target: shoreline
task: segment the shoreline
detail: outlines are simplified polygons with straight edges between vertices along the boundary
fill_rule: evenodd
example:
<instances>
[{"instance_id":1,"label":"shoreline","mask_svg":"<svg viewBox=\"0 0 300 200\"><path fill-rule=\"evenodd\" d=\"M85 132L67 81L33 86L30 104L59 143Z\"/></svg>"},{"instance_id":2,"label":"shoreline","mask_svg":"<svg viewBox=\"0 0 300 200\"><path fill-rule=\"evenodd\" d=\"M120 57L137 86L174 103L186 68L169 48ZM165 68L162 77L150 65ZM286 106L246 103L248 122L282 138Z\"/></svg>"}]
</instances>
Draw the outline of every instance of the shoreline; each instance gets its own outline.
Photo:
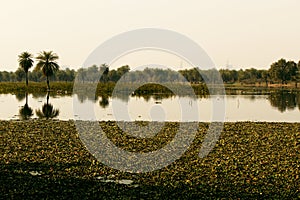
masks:
<instances>
[{"instance_id":1,"label":"shoreline","mask_svg":"<svg viewBox=\"0 0 300 200\"><path fill-rule=\"evenodd\" d=\"M32 93L47 93L47 85L43 82L29 82L29 86L27 89L24 82L0 82L0 94L15 93L25 92ZM247 84L236 83L232 84L224 84L224 88L226 92L233 90L242 90L247 91L251 90L266 91L273 91L284 90L298 92L300 91L300 86L295 88L295 84L290 83L286 85L276 84L269 84L267 88L264 84L259 85L258 83L252 84ZM169 89L158 84L154 84L150 83L143 86L138 89L134 86L137 86L137 83L125 83L120 89L125 90L129 90L133 88L137 89L136 92L137 95L152 95L158 92L163 92L163 94L168 95L173 94ZM106 95L110 96L116 84L117 83L110 82L106 83L98 83L97 86L93 83L77 83L76 92L82 93L86 92L87 85L91 89L97 87L96 92L97 96ZM51 89L50 93L52 94L69 95L74 93L73 88L75 82L51 82ZM205 95L209 94L206 84L202 83L191 83L187 84L177 83L164 83L167 85L171 84L176 86L178 90L179 94L185 94L184 87L190 85L194 90L196 95ZM213 86L218 88L218 85Z\"/></svg>"}]
</instances>

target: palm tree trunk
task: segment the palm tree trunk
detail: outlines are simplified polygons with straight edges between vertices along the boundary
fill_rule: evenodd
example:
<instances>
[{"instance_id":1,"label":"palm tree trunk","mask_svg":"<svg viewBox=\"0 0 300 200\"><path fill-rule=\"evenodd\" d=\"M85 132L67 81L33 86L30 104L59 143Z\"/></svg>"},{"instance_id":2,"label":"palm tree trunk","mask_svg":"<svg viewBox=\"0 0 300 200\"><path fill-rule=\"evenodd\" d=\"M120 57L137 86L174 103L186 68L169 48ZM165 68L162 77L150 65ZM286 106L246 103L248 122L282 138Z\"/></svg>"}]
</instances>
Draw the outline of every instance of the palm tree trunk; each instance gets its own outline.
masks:
<instances>
[{"instance_id":1,"label":"palm tree trunk","mask_svg":"<svg viewBox=\"0 0 300 200\"><path fill-rule=\"evenodd\" d=\"M26 72L26 78L25 76L26 80L26 87L28 87L28 72Z\"/></svg>"},{"instance_id":2,"label":"palm tree trunk","mask_svg":"<svg viewBox=\"0 0 300 200\"><path fill-rule=\"evenodd\" d=\"M50 90L49 78L50 77L46 76L47 80L47 84L48 90L49 92Z\"/></svg>"}]
</instances>

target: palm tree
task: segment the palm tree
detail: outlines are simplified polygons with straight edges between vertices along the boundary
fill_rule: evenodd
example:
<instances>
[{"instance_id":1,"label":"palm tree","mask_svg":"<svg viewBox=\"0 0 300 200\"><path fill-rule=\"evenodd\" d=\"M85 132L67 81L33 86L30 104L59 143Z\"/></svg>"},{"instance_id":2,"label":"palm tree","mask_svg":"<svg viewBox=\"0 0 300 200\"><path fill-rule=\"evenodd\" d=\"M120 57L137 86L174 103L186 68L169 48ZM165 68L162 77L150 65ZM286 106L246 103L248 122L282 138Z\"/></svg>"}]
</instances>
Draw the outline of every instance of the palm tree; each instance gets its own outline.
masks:
<instances>
[{"instance_id":1,"label":"palm tree","mask_svg":"<svg viewBox=\"0 0 300 200\"><path fill-rule=\"evenodd\" d=\"M38 62L36 66L37 71L38 70L42 70L42 71L44 75L47 79L47 83L48 91L50 91L49 77L53 75L58 69L59 71L59 66L56 61L59 57L54 53L52 51L46 52L47 51L43 51L39 53L39 54L36 58Z\"/></svg>"},{"instance_id":2,"label":"palm tree","mask_svg":"<svg viewBox=\"0 0 300 200\"><path fill-rule=\"evenodd\" d=\"M26 75L26 85L28 88L28 72L29 70L33 65L32 54L31 54L27 52L25 52L21 53L18 57L19 57L18 61L20 66L24 71Z\"/></svg>"},{"instance_id":3,"label":"palm tree","mask_svg":"<svg viewBox=\"0 0 300 200\"><path fill-rule=\"evenodd\" d=\"M109 66L109 64L108 66L105 62L104 64L101 64L100 67L100 73L102 74L100 80L100 81L105 82L109 81L108 80Z\"/></svg>"},{"instance_id":4,"label":"palm tree","mask_svg":"<svg viewBox=\"0 0 300 200\"><path fill-rule=\"evenodd\" d=\"M52 104L49 103L49 91L47 94L47 102L42 106L42 110L39 110L41 109L36 110L36 115L41 119L45 119L54 118L58 116L59 115L59 111L58 109L54 109Z\"/></svg>"},{"instance_id":5,"label":"palm tree","mask_svg":"<svg viewBox=\"0 0 300 200\"><path fill-rule=\"evenodd\" d=\"M25 95L26 97L26 102L24 106L19 110L20 118L23 120L28 120L33 114L33 112L32 107L31 109L28 105L28 96L27 91Z\"/></svg>"}]
</instances>

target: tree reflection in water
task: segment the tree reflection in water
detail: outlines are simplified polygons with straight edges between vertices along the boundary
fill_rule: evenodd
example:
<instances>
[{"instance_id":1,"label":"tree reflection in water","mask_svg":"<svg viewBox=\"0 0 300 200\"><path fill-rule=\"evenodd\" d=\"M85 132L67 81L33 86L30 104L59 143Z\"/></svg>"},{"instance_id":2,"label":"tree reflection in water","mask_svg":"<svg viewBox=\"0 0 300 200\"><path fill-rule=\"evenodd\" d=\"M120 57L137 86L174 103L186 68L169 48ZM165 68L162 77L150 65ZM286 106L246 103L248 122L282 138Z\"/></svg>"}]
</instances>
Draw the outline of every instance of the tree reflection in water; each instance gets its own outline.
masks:
<instances>
[{"instance_id":1,"label":"tree reflection in water","mask_svg":"<svg viewBox=\"0 0 300 200\"><path fill-rule=\"evenodd\" d=\"M259 95L267 96L271 106L283 113L288 110L292 110L297 108L297 106L300 111L300 91L276 90L271 91L265 90L267 91L256 91L253 94L248 92L244 94L248 94L243 97L246 99L250 99L255 105L255 100L258 98L265 98ZM168 93L163 93L141 94L131 93L129 96L128 93L116 92L113 96L109 95L103 95L96 97L93 95L88 96L84 92L80 93L77 93L77 97L80 102L85 102L83 101L88 100L94 103L99 99L99 106L106 109L109 105L109 98L119 99L124 102L128 102L132 97L139 98L143 98L147 103L151 99L158 103L166 99L174 97L175 95ZM239 95L241 95L241 91L240 93L235 92L235 93L229 95L228 98L235 98ZM197 95L197 98L209 98L209 95ZM185 96L190 97L187 95L180 95ZM49 106L47 107L51 110Z\"/></svg>"},{"instance_id":2,"label":"tree reflection in water","mask_svg":"<svg viewBox=\"0 0 300 200\"><path fill-rule=\"evenodd\" d=\"M43 119L51 119L57 117L59 115L59 111L58 109L54 109L53 105L49 103L49 92L47 92L47 100L45 104L43 105L41 111L40 109L36 110L36 116L37 114L38 118Z\"/></svg>"},{"instance_id":3,"label":"tree reflection in water","mask_svg":"<svg viewBox=\"0 0 300 200\"><path fill-rule=\"evenodd\" d=\"M25 95L26 101L24 106L22 106L22 107L19 111L19 116L21 120L26 120L30 119L33 115L33 109L28 106L28 94L26 91Z\"/></svg>"},{"instance_id":4,"label":"tree reflection in water","mask_svg":"<svg viewBox=\"0 0 300 200\"><path fill-rule=\"evenodd\" d=\"M280 112L284 112L287 110L292 110L296 108L298 105L299 111L300 109L300 93L298 92L293 92L281 90L279 91L278 91L270 93L269 98L270 103L273 107L277 108Z\"/></svg>"},{"instance_id":5,"label":"tree reflection in water","mask_svg":"<svg viewBox=\"0 0 300 200\"><path fill-rule=\"evenodd\" d=\"M102 97L101 95L101 100L99 101L99 105L103 108L104 108L108 107L109 103L108 96L103 95Z\"/></svg>"}]
</instances>

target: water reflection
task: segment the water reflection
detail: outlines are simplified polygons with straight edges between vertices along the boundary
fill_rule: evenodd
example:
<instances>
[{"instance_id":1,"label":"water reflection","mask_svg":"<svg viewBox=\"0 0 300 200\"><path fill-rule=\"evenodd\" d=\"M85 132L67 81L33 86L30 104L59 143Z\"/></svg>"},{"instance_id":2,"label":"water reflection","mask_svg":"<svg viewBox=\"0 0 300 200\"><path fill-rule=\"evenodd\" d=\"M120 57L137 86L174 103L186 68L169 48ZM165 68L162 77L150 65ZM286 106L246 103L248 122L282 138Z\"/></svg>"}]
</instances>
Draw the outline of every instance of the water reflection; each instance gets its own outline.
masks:
<instances>
[{"instance_id":1,"label":"water reflection","mask_svg":"<svg viewBox=\"0 0 300 200\"><path fill-rule=\"evenodd\" d=\"M298 92L297 97L297 103L299 111L300 111L300 94Z\"/></svg>"},{"instance_id":2,"label":"water reflection","mask_svg":"<svg viewBox=\"0 0 300 200\"><path fill-rule=\"evenodd\" d=\"M284 90L276 90L278 91L273 91L269 93L264 93L260 92L259 94L254 94L250 93L245 95L227 95L227 98L231 99L235 99L242 96L245 99L249 99L253 104L257 103L256 100L261 99L268 99L269 102L271 106L275 108L281 112L284 112L288 110L292 110L298 107L299 111L300 109L300 92L292 92ZM176 96L172 94L162 94L164 93L156 94L134 94L134 93L128 96L129 95L119 93L115 93L114 97L106 96L108 95L102 96L101 95L101 100L99 101L99 105L103 108L107 108L109 105L109 98L114 98L119 99L126 103L128 103L130 99L130 97L142 98L145 100L144 101L148 102L151 98L154 99L155 103L160 104L164 99L168 99ZM197 95L198 99L202 99L203 98L205 99L209 97L209 95L200 95L202 96ZM238 98L238 108L240 103Z\"/></svg>"},{"instance_id":3,"label":"water reflection","mask_svg":"<svg viewBox=\"0 0 300 200\"><path fill-rule=\"evenodd\" d=\"M48 91L46 99L47 97L47 99L46 103L42 106L42 109L38 109L35 111L38 118L43 119L51 119L57 117L59 115L59 111L58 109L54 109L53 105L49 103L49 93Z\"/></svg>"},{"instance_id":4,"label":"water reflection","mask_svg":"<svg viewBox=\"0 0 300 200\"><path fill-rule=\"evenodd\" d=\"M152 108L160 107L169 113L166 117L170 116L170 120L178 120L181 112L178 106L181 101L187 102L190 108L195 110L198 105L199 111L204 121L210 119L212 105L212 101L208 96L197 96L197 98L186 96L177 96L170 94L157 93L151 94L134 94L126 95L126 93L115 93L114 96L104 95L97 97L93 95L88 96L85 92L79 94L67 95L62 95L54 93L38 93L28 94L24 92L16 94L4 94L0 95L1 108L0 119L16 119L27 120L33 118L51 119L56 118L64 120L74 119L73 97L77 99L79 104L85 101L94 105L96 116L98 120L114 120L116 113L120 115L125 111L118 109L118 104L124 105L132 119L139 120L150 120L151 116ZM262 92L252 92L248 91L233 95L226 95L226 121L248 120L263 121L298 121L300 116L300 91L278 90ZM56 106L53 108L52 102Z\"/></svg>"},{"instance_id":5,"label":"water reflection","mask_svg":"<svg viewBox=\"0 0 300 200\"><path fill-rule=\"evenodd\" d=\"M80 92L76 92L78 100L82 103L86 101L87 100L92 101L90 102L96 103L98 99L98 96L97 95L90 92L84 91L78 91Z\"/></svg>"},{"instance_id":6,"label":"water reflection","mask_svg":"<svg viewBox=\"0 0 300 200\"><path fill-rule=\"evenodd\" d=\"M26 99L27 98L26 94L27 96L27 92L25 93L21 92L23 93L20 92L15 94L16 98L19 102L24 100L24 99L26 95Z\"/></svg>"},{"instance_id":7,"label":"water reflection","mask_svg":"<svg viewBox=\"0 0 300 200\"><path fill-rule=\"evenodd\" d=\"M46 92L42 92L38 93L32 93L32 98L36 99L40 98L44 98L46 96Z\"/></svg>"},{"instance_id":8,"label":"water reflection","mask_svg":"<svg viewBox=\"0 0 300 200\"><path fill-rule=\"evenodd\" d=\"M101 95L101 100L99 101L99 105L103 108L105 108L109 106L109 100L108 99L109 97L105 95L103 95L102 97Z\"/></svg>"},{"instance_id":9,"label":"water reflection","mask_svg":"<svg viewBox=\"0 0 300 200\"><path fill-rule=\"evenodd\" d=\"M22 107L19 111L19 116L21 120L26 120L30 119L33 115L33 109L28 106L28 93L26 92L24 96L25 99L26 97L26 101L24 106L22 106ZM18 97L17 99L19 100Z\"/></svg>"},{"instance_id":10,"label":"water reflection","mask_svg":"<svg viewBox=\"0 0 300 200\"><path fill-rule=\"evenodd\" d=\"M269 96L269 100L271 105L276 108L281 112L285 112L287 110L292 110L296 108L298 106L299 110L300 108L300 93L284 91L282 90L283 91L278 91L270 94Z\"/></svg>"},{"instance_id":11,"label":"water reflection","mask_svg":"<svg viewBox=\"0 0 300 200\"><path fill-rule=\"evenodd\" d=\"M166 99L176 96L171 93L155 93L153 94L133 94L130 96L134 97L143 98L147 103L151 98L151 97L157 102L159 103L160 102L164 99Z\"/></svg>"},{"instance_id":12,"label":"water reflection","mask_svg":"<svg viewBox=\"0 0 300 200\"><path fill-rule=\"evenodd\" d=\"M130 98L130 94L127 92L123 92L125 91L121 92L117 92L113 93L113 98L119 99L124 102L127 103L128 102Z\"/></svg>"}]
</instances>

